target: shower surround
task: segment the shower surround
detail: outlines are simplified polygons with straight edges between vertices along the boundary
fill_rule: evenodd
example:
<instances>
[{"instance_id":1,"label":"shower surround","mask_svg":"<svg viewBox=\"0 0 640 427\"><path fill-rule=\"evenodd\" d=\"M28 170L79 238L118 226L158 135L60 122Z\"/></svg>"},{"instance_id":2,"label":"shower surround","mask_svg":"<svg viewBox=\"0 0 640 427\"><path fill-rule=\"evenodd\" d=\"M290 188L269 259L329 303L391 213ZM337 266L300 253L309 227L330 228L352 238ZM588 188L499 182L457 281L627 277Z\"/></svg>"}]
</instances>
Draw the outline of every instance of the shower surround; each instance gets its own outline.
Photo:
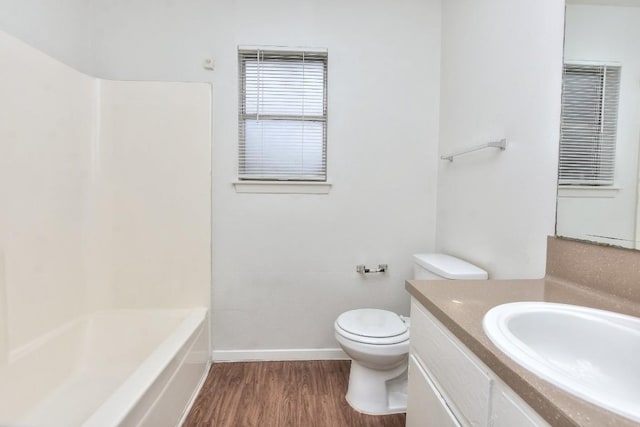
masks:
<instances>
[{"instance_id":1,"label":"shower surround","mask_svg":"<svg viewBox=\"0 0 640 427\"><path fill-rule=\"evenodd\" d=\"M0 31L0 118L0 330L0 425L64 425L176 425L205 372L209 357L209 332L208 317L211 258L211 85L199 83L106 81L82 74ZM65 404L74 410L59 411Z\"/></svg>"}]
</instances>

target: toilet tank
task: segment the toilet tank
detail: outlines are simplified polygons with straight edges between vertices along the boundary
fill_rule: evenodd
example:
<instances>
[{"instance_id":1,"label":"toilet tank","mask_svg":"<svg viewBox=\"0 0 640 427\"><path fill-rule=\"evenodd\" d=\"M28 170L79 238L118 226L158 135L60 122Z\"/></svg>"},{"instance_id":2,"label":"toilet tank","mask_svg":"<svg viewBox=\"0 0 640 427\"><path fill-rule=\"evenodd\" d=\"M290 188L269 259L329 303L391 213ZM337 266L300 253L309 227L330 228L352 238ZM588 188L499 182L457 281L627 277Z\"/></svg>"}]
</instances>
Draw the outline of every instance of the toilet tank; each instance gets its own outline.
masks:
<instances>
[{"instance_id":1,"label":"toilet tank","mask_svg":"<svg viewBox=\"0 0 640 427\"><path fill-rule=\"evenodd\" d=\"M414 254L414 279L419 280L443 280L447 279L456 280L486 280L488 277L488 273L480 268L463 260L449 255L436 253Z\"/></svg>"}]
</instances>

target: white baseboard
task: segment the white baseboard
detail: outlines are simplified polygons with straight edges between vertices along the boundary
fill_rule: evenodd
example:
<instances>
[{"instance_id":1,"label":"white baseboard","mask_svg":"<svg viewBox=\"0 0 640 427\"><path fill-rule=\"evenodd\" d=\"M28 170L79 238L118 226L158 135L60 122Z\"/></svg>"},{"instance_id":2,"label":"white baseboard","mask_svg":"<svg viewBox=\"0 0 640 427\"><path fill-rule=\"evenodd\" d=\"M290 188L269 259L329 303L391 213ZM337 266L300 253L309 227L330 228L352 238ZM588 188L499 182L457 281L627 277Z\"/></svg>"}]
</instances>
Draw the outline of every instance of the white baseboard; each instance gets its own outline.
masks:
<instances>
[{"instance_id":1,"label":"white baseboard","mask_svg":"<svg viewBox=\"0 0 640 427\"><path fill-rule=\"evenodd\" d=\"M350 358L339 348L323 348L319 349L285 349L263 350L212 350L212 362L218 362L260 361L284 361L307 360L344 360Z\"/></svg>"}]
</instances>

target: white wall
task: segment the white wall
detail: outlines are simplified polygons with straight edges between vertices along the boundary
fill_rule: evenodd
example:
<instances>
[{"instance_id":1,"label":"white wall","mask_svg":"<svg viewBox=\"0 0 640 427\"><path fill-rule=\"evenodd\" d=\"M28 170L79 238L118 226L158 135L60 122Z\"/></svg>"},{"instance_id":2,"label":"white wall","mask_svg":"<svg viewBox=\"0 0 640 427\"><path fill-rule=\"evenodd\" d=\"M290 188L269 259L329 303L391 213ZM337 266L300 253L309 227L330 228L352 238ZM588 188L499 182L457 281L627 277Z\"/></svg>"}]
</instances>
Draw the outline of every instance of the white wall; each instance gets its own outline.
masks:
<instances>
[{"instance_id":1,"label":"white wall","mask_svg":"<svg viewBox=\"0 0 640 427\"><path fill-rule=\"evenodd\" d=\"M580 197L585 191L560 191L558 202L558 230L559 235L631 247L635 247L637 190L638 178L638 149L640 142L640 53L640 7L617 7L577 5L568 5L565 46L565 60L581 61L614 62L622 65L616 150L615 178L614 185L618 190L613 192L594 189L587 191L590 197ZM599 238L595 236L606 236L614 239Z\"/></svg>"},{"instance_id":2,"label":"white wall","mask_svg":"<svg viewBox=\"0 0 640 427\"><path fill-rule=\"evenodd\" d=\"M546 236L554 233L561 83L564 2L553 0L530 2L519 0L448 0L443 2L440 128L440 154L505 137L508 141L507 151L486 150L458 158L452 163L441 161L439 166L438 187L437 241L438 249L465 258L487 269L493 278L522 278L543 277L545 270Z\"/></svg>"},{"instance_id":3,"label":"white wall","mask_svg":"<svg viewBox=\"0 0 640 427\"><path fill-rule=\"evenodd\" d=\"M217 38L223 36L222 29L218 28L218 20L227 21L233 18L234 3L230 1L200 0L179 1L167 0L160 1L148 0L113 0L109 1L94 1L92 5L93 27L89 34L93 44L92 65L94 74L106 78L126 80L153 80L204 81L213 79L213 74L204 70L201 66L202 60L211 54Z\"/></svg>"},{"instance_id":4,"label":"white wall","mask_svg":"<svg viewBox=\"0 0 640 427\"><path fill-rule=\"evenodd\" d=\"M411 275L411 253L434 249L437 130L440 42L440 1L404 0L397 2L295 0L197 1L188 4L141 0L95 4L97 73L110 78L133 79L212 80L214 84L213 216L214 226L213 291L213 344L217 350L314 348L337 347L333 335L333 321L339 313L350 308L370 306L408 312L408 300L403 281ZM328 175L333 187L329 195L237 194L232 185L237 176L237 45L242 44L318 46L329 49L329 94ZM391 266L389 274L364 278L355 273L356 263L372 265L386 262ZM216 60L216 71L208 74L200 65L206 55Z\"/></svg>"},{"instance_id":5,"label":"white wall","mask_svg":"<svg viewBox=\"0 0 640 427\"><path fill-rule=\"evenodd\" d=\"M215 100L216 122L214 158L214 236L213 341L216 349L312 348L337 347L333 334L333 322L339 313L351 308L376 307L408 313L408 299L403 282L412 275L411 253L434 248L435 221L437 114L439 98L440 2L405 0L393 3L362 1L279 1L275 5L255 0L235 3L234 16L219 15L214 25L218 28L214 52L217 63ZM230 184L236 176L237 128L236 46L240 44L294 45L327 47L329 52L328 133L328 176L333 188L328 196L236 194ZM355 265L389 263L390 272L380 277L360 277L355 271Z\"/></svg>"},{"instance_id":6,"label":"white wall","mask_svg":"<svg viewBox=\"0 0 640 427\"><path fill-rule=\"evenodd\" d=\"M214 223L213 286L213 337L216 350L312 348L336 347L331 324L340 311L368 306L408 312L408 300L402 282L411 275L411 254L436 248L436 195L438 191L438 248L475 262L489 270L493 277L535 277L544 274L545 237L554 232L555 196L562 47L563 2L548 0L540 2L446 0L442 14L439 0L363 1L322 1L196 0L188 2L141 0L92 2L89 63L97 75L115 79L210 81L214 83L213 219ZM236 179L237 125L237 69L236 46L240 44L317 46L329 48L329 180L334 185L329 195L288 195L236 194L231 183ZM448 163L438 160L438 154L502 136L509 138L509 149L501 154L482 152ZM385 262L391 266L388 274L363 278L355 273L356 263L372 265ZM200 65L207 55L216 59L216 72L205 72ZM443 128L438 149L438 124ZM84 64L81 54L74 63Z\"/></svg>"},{"instance_id":7,"label":"white wall","mask_svg":"<svg viewBox=\"0 0 640 427\"><path fill-rule=\"evenodd\" d=\"M90 72L93 67L91 62L92 52L92 2L84 0L0 0L0 29L9 33L26 42L30 45L83 72Z\"/></svg>"}]
</instances>

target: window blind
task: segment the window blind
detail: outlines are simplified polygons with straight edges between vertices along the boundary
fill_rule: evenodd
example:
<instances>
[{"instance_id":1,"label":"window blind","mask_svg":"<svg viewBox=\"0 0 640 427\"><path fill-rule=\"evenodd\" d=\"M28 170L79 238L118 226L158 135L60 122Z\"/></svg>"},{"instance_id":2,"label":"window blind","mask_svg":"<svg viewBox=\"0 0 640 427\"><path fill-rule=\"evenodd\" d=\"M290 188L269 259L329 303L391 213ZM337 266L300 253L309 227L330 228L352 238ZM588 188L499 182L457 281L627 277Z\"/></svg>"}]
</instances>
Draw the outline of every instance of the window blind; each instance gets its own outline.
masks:
<instances>
[{"instance_id":1,"label":"window blind","mask_svg":"<svg viewBox=\"0 0 640 427\"><path fill-rule=\"evenodd\" d=\"M597 65L565 64L563 75L561 129L559 169L559 185L589 185L596 186L613 185L614 179L619 90L621 70L619 66Z\"/></svg>"},{"instance_id":2,"label":"window blind","mask_svg":"<svg viewBox=\"0 0 640 427\"><path fill-rule=\"evenodd\" d=\"M239 49L239 151L239 180L281 180L326 181L327 89L327 52L250 49Z\"/></svg>"}]
</instances>

